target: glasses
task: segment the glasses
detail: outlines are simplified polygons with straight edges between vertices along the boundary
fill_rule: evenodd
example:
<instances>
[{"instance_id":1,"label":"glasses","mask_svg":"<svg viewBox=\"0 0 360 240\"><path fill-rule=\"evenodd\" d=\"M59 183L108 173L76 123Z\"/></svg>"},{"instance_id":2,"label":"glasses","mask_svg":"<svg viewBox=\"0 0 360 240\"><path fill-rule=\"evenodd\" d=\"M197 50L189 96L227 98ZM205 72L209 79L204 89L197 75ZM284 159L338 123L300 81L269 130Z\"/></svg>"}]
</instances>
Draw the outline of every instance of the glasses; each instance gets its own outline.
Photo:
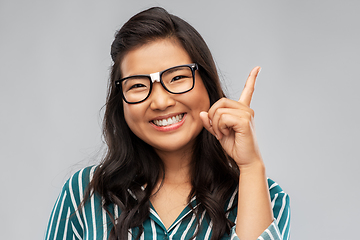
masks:
<instances>
[{"instance_id":1,"label":"glasses","mask_svg":"<svg viewBox=\"0 0 360 240\"><path fill-rule=\"evenodd\" d=\"M193 89L195 81L195 70L198 70L198 66L195 62L191 64L181 65L169 68L163 71L154 73L147 75L136 75L123 78L119 80L115 81L115 85L121 89L123 98L127 103L132 104L139 103L144 101L150 96L154 82L160 82L164 89L169 92L173 94L181 94L189 91Z\"/></svg>"}]
</instances>

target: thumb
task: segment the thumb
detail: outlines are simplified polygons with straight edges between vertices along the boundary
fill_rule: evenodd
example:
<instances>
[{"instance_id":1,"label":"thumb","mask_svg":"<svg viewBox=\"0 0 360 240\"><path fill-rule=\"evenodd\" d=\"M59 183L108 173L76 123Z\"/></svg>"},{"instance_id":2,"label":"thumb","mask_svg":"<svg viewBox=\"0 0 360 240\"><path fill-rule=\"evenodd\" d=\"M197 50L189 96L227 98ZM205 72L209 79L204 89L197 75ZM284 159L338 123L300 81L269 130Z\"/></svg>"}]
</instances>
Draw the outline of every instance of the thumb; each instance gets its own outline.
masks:
<instances>
[{"instance_id":1,"label":"thumb","mask_svg":"<svg viewBox=\"0 0 360 240\"><path fill-rule=\"evenodd\" d=\"M213 135L216 137L216 135L214 131L213 130L212 126L211 121L208 116L208 113L203 111L201 112L200 113L200 119L202 120L203 124L203 125L205 128L207 130Z\"/></svg>"}]
</instances>

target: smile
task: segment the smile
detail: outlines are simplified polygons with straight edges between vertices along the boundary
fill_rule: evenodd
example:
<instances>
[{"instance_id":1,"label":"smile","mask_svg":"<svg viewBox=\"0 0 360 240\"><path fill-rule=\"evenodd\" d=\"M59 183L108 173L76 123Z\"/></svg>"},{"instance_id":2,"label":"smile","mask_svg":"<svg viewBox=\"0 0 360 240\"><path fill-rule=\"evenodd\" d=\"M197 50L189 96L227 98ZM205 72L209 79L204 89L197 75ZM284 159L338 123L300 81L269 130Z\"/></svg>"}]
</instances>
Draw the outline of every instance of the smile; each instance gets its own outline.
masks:
<instances>
[{"instance_id":1,"label":"smile","mask_svg":"<svg viewBox=\"0 0 360 240\"><path fill-rule=\"evenodd\" d=\"M180 114L179 114L170 118L157 120L153 120L152 122L157 126L161 127L165 127L179 122L183 119L184 115L184 113Z\"/></svg>"}]
</instances>

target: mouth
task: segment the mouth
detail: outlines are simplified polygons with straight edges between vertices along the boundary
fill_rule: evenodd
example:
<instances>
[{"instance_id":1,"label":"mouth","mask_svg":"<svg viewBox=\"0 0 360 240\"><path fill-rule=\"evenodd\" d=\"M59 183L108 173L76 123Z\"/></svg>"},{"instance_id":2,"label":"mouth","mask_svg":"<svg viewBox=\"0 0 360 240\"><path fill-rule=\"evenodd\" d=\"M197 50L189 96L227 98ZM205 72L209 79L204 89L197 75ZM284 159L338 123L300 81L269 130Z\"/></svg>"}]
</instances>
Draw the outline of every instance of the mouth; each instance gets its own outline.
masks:
<instances>
[{"instance_id":1,"label":"mouth","mask_svg":"<svg viewBox=\"0 0 360 240\"><path fill-rule=\"evenodd\" d=\"M155 125L159 127L164 127L168 126L181 122L185 114L183 113L176 115L175 116L164 119L160 119L152 120L151 122Z\"/></svg>"}]
</instances>

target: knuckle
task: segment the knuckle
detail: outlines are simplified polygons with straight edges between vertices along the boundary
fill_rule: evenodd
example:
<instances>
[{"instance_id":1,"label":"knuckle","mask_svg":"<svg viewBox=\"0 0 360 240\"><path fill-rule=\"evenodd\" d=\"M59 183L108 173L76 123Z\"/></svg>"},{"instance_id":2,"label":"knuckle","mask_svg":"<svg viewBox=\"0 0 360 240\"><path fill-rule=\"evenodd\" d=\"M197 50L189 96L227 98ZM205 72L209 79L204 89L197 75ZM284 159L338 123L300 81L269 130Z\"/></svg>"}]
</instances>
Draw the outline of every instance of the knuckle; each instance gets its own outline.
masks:
<instances>
[{"instance_id":1,"label":"knuckle","mask_svg":"<svg viewBox=\"0 0 360 240\"><path fill-rule=\"evenodd\" d=\"M220 123L223 124L229 120L229 116L226 114L222 114L221 116Z\"/></svg>"},{"instance_id":2,"label":"knuckle","mask_svg":"<svg viewBox=\"0 0 360 240\"><path fill-rule=\"evenodd\" d=\"M253 109L249 108L249 112L252 117L254 117L255 113Z\"/></svg>"},{"instance_id":3,"label":"knuckle","mask_svg":"<svg viewBox=\"0 0 360 240\"><path fill-rule=\"evenodd\" d=\"M251 121L250 120L245 118L241 118L240 121L241 126L246 127L250 127L251 125Z\"/></svg>"},{"instance_id":4,"label":"knuckle","mask_svg":"<svg viewBox=\"0 0 360 240\"><path fill-rule=\"evenodd\" d=\"M251 111L247 112L246 117L247 120L250 121L252 120L253 116L253 112L249 112Z\"/></svg>"},{"instance_id":5,"label":"knuckle","mask_svg":"<svg viewBox=\"0 0 360 240\"><path fill-rule=\"evenodd\" d=\"M225 112L226 110L224 108L220 108L216 110L218 111L216 113L220 116L222 116Z\"/></svg>"},{"instance_id":6,"label":"knuckle","mask_svg":"<svg viewBox=\"0 0 360 240\"><path fill-rule=\"evenodd\" d=\"M255 89L253 86L249 87L251 86L247 87L249 94L253 95L252 94L254 93Z\"/></svg>"}]
</instances>

